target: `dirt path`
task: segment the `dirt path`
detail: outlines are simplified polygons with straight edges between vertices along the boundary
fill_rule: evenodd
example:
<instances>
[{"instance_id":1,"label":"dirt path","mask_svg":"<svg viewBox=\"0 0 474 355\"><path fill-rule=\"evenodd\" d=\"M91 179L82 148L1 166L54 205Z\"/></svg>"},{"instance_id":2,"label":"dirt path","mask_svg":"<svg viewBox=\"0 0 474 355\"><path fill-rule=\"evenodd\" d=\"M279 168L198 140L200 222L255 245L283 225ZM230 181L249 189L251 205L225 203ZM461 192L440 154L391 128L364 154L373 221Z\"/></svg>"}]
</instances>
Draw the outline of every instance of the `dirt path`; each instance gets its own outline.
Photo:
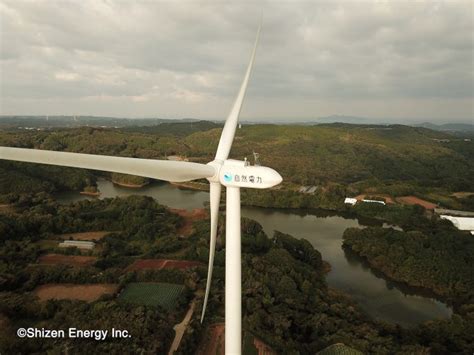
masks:
<instances>
[{"instance_id":1,"label":"dirt path","mask_svg":"<svg viewBox=\"0 0 474 355\"><path fill-rule=\"evenodd\" d=\"M193 314L195 306L195 301L194 299L191 303L190 307L184 318L182 322L174 326L174 329L176 333L175 337L169 351L168 355L171 355L175 353L179 347L180 343Z\"/></svg>"}]
</instances>

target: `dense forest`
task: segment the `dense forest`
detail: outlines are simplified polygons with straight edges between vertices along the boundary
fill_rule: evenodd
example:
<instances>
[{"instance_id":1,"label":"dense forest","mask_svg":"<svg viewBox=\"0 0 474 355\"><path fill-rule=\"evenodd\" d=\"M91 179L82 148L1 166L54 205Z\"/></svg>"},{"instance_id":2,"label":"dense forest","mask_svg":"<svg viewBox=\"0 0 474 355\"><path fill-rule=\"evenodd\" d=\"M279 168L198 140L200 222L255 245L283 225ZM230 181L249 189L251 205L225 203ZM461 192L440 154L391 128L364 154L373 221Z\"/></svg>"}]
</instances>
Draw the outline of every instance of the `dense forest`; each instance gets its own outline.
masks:
<instances>
[{"instance_id":1,"label":"dense forest","mask_svg":"<svg viewBox=\"0 0 474 355\"><path fill-rule=\"evenodd\" d=\"M125 346L135 351L164 353L172 340L172 327L182 316L192 292L205 287L206 266L183 271L169 270L130 272L127 268L136 257L170 257L207 262L209 224L208 220L196 221L194 234L185 239L176 237L176 226L180 225L182 219L148 197L135 197L85 201L61 206L45 194L24 196L13 203L14 210L0 215L1 240L0 245L0 311L4 325L0 333L0 349L6 353L18 353L67 349L74 354L86 350L92 353L117 352ZM434 354L472 352L474 341L474 307L465 303L450 320L430 322L410 330L372 320L348 296L327 287L320 253L307 242L278 232L270 239L258 223L244 218L242 225L243 255L243 325L246 330L257 335L280 353L313 353L329 345L341 342L366 353L423 353L429 350ZM176 310L170 311L158 307L129 305L107 295L91 303L77 301L50 301L39 303L31 291L40 285L57 282L82 283L116 283L122 286L135 281L160 281L184 283L188 291L182 296ZM41 247L41 240L55 237L59 233L104 229L116 231L97 242L100 247L94 252L98 259L94 265L80 269L64 266L34 267L38 256L46 251ZM132 338L115 341L96 342L91 340L72 341L68 340L22 340L13 335L18 326L34 326L54 329L69 326L107 328L113 325L131 330ZM219 239L214 277L207 317L203 328L196 319L191 323L183 343L182 353L194 352L206 325L223 319L225 234L223 229ZM198 300L198 310L202 303L202 295Z\"/></svg>"},{"instance_id":2,"label":"dense forest","mask_svg":"<svg viewBox=\"0 0 474 355\"><path fill-rule=\"evenodd\" d=\"M344 234L344 245L365 258L376 270L380 270L391 278L418 287L428 288L444 298L456 303L474 303L474 239L469 233L459 231L447 225L443 226L439 222L436 229L423 231L419 230L405 231L400 231L389 228L374 227L362 229L351 228L346 230Z\"/></svg>"},{"instance_id":3,"label":"dense forest","mask_svg":"<svg viewBox=\"0 0 474 355\"><path fill-rule=\"evenodd\" d=\"M369 189L373 192L386 193L396 196L410 194L427 194L436 191L443 195L458 191L473 191L474 157L474 141L427 129L397 125L384 126L329 124L312 126L264 125L245 125L237 131L231 157L236 159L251 158L253 150L260 153L260 162L279 171L284 179L284 189L291 190L300 185L316 185L323 191L329 189L346 191L349 195L363 192ZM60 128L37 131L28 131L13 129L0 131L0 145L110 155L116 155L164 160L169 155L180 155L188 158L192 161L207 162L213 158L222 128L205 121L196 123L169 123L148 127L129 127L121 129L84 127L80 128ZM446 203L456 203L455 199L447 199ZM26 173L23 166L19 171ZM3 161L0 167L5 168Z\"/></svg>"},{"instance_id":4,"label":"dense forest","mask_svg":"<svg viewBox=\"0 0 474 355\"><path fill-rule=\"evenodd\" d=\"M243 267L243 325L246 331L256 335L280 353L314 353L334 343L343 343L365 353L383 354L470 353L474 352L474 239L419 206L359 204L351 208L343 204L344 197L359 194L415 195L449 208L474 210L474 180L474 145L470 140L427 129L402 126L372 126L333 124L313 126L245 125L238 130L232 153L233 158L251 157L253 151L260 152L261 163L280 171L285 181L280 188L266 191L242 191L242 204L266 207L291 208L324 208L360 218L377 219L398 226L400 230L379 227L347 230L344 235L344 247L364 258L373 267L393 279L428 289L456 307L450 320L431 321L410 329L373 320L346 295L328 287L321 254L308 242L278 232L268 237L258 223L244 218L242 225ZM50 166L0 161L0 353L15 353L67 351L71 353L119 353L125 345L133 352L167 353L174 334L172 327L181 320L191 299L195 298L200 310L207 269L209 224L207 219L193 222L193 234L180 239L178 230L185 222L183 218L151 198L135 196L127 198L86 200L62 206L52 197L54 192L69 190L95 192L97 178L104 177L124 185L140 185L153 182L145 178ZM0 145L156 159L177 155L199 162L212 161L221 130L218 125L208 122L176 123L166 122L156 126L113 128L88 127L20 130L12 125L0 132ZM155 306L127 304L112 296L104 296L93 302L62 300L39 301L35 295L37 287L51 283L92 284L118 284L120 291L133 282L166 282L184 285L185 289L173 310ZM225 242L225 225L221 222L208 313L202 326L194 316L180 347L181 354L194 353L208 324L223 321ZM20 325L52 328L77 326L109 328L113 325L131 330L133 338L100 343L89 341L20 340L14 333ZM203 264L186 270L130 271L130 267L137 259L189 259ZM62 249L56 246L64 233L108 231L108 235L97 241L94 250ZM39 265L38 260L47 253L96 257L91 265L79 268L63 265ZM301 185L317 186L314 194L299 193Z\"/></svg>"}]
</instances>

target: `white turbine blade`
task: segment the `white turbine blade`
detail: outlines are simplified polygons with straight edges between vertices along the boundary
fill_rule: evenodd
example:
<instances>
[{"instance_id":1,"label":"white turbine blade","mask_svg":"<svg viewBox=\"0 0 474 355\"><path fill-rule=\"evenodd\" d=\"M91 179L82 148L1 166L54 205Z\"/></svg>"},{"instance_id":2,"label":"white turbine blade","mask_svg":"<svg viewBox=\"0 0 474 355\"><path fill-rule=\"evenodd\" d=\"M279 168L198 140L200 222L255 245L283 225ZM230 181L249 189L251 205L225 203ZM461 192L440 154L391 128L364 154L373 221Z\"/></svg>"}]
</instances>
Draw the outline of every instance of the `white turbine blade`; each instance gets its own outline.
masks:
<instances>
[{"instance_id":1,"label":"white turbine blade","mask_svg":"<svg viewBox=\"0 0 474 355\"><path fill-rule=\"evenodd\" d=\"M241 85L240 89L233 106L226 120L220 139L215 158L217 160L223 161L227 159L230 151L235 134L239 116L246 91L250 75L252 70L260 33L261 24L258 29L254 46L244 79Z\"/></svg>"},{"instance_id":2,"label":"white turbine blade","mask_svg":"<svg viewBox=\"0 0 474 355\"><path fill-rule=\"evenodd\" d=\"M210 183L210 213L211 223L210 238L209 259L207 280L206 287L205 295L202 312L201 319L201 324L204 318L209 295L212 277L216 242L217 231L218 221L218 215L220 203L221 186L220 183Z\"/></svg>"},{"instance_id":3,"label":"white turbine blade","mask_svg":"<svg viewBox=\"0 0 474 355\"><path fill-rule=\"evenodd\" d=\"M128 174L151 178L168 181L179 182L211 177L215 174L215 169L209 165L180 161L170 161L108 156L42 150L4 147L0 147L0 159L55 165L104 171Z\"/></svg>"}]
</instances>

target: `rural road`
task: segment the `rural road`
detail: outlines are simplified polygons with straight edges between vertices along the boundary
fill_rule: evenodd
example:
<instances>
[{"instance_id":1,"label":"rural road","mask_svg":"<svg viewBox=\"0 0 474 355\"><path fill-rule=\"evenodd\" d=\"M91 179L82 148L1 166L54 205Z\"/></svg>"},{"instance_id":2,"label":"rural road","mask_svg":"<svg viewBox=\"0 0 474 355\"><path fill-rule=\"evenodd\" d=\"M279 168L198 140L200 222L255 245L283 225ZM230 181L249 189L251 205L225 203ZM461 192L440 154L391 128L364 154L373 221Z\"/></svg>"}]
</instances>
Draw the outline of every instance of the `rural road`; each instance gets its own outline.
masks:
<instances>
[{"instance_id":1,"label":"rural road","mask_svg":"<svg viewBox=\"0 0 474 355\"><path fill-rule=\"evenodd\" d=\"M191 303L190 307L184 318L182 322L174 326L174 329L176 333L175 337L169 351L168 355L172 355L178 348L182 339L182 338L191 318L194 311L195 305L195 301L194 299Z\"/></svg>"}]
</instances>

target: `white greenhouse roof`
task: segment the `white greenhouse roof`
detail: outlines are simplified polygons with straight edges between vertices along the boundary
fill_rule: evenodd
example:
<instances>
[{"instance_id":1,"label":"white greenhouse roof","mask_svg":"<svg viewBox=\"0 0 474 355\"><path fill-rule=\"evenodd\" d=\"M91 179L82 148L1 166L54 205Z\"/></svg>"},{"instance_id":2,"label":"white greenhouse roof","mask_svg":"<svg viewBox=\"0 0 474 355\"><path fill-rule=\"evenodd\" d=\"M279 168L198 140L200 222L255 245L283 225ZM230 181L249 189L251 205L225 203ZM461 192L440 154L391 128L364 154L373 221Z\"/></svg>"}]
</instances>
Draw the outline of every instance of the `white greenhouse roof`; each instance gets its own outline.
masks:
<instances>
[{"instance_id":1,"label":"white greenhouse roof","mask_svg":"<svg viewBox=\"0 0 474 355\"><path fill-rule=\"evenodd\" d=\"M443 219L444 219L448 220L452 222L454 226L460 230L474 231L474 217L459 217L444 215L439 216Z\"/></svg>"}]
</instances>

